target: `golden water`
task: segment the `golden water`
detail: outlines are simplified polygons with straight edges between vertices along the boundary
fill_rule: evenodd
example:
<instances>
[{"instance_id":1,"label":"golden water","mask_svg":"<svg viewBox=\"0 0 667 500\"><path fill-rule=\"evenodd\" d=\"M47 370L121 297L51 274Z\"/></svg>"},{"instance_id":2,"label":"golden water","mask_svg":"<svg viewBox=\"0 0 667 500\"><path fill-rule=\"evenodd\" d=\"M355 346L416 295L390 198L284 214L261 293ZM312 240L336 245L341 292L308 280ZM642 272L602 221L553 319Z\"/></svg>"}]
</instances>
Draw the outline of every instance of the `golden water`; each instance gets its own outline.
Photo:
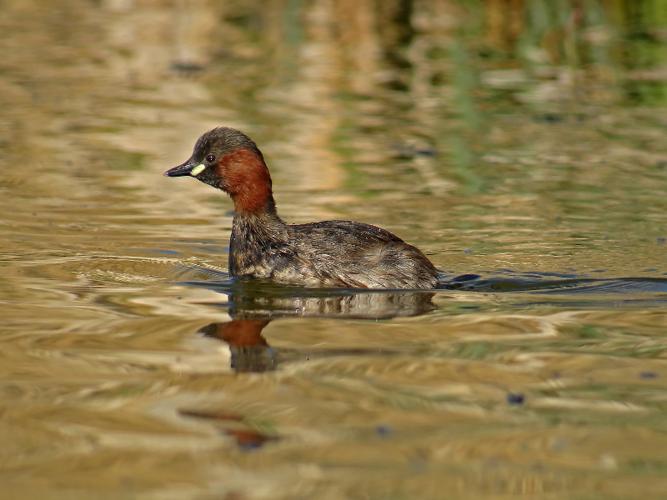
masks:
<instances>
[{"instance_id":1,"label":"golden water","mask_svg":"<svg viewBox=\"0 0 667 500\"><path fill-rule=\"evenodd\" d=\"M319 498L663 498L667 489L667 160L665 144L665 13L661 1L461 2L455 0L366 2L67 0L51 2L9 0L0 3L0 394L0 498ZM186 159L198 134L221 123L242 128L259 143L271 167L280 215L291 223L342 217L383 225L424 250L444 273L445 288L432 295L308 291L230 282L225 272L232 206L224 195L190 179L166 179L160 172ZM481 278L451 285L453 276L472 273Z\"/></svg>"}]
</instances>

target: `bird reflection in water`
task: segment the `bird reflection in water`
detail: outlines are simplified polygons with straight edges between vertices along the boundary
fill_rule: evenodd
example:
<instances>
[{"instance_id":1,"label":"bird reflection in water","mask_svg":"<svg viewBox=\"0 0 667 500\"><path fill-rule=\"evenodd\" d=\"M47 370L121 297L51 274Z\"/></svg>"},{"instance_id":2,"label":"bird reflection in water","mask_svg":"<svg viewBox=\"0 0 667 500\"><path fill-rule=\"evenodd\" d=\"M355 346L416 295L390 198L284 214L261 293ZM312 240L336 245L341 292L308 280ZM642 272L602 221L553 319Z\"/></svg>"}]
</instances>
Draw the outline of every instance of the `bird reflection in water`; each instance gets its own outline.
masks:
<instances>
[{"instance_id":1,"label":"bird reflection in water","mask_svg":"<svg viewBox=\"0 0 667 500\"><path fill-rule=\"evenodd\" d=\"M200 334L223 341L229 345L231 356L231 368L237 372L262 372L275 369L277 365L277 358L274 349L270 347L262 334L264 327L270 323L271 319L232 319L232 321L220 323L212 323L200 329Z\"/></svg>"},{"instance_id":2,"label":"bird reflection in water","mask_svg":"<svg viewBox=\"0 0 667 500\"><path fill-rule=\"evenodd\" d=\"M435 309L432 299L435 293L422 291L393 291L309 290L266 286L238 281L229 286L216 287L203 283L191 283L221 292L228 296L227 304L232 321L211 323L199 329L198 333L222 341L228 345L231 353L231 367L236 373L251 372L264 372L277 369L278 364L317 357L387 353L381 350L349 349L326 350L314 353L308 350L271 348L262 332L270 322L285 317L310 317L377 320L422 315ZM244 416L227 409L210 408L206 409L180 409L181 416L212 422L243 451L252 451L281 438L278 434L270 434L249 424Z\"/></svg>"},{"instance_id":3,"label":"bird reflection in water","mask_svg":"<svg viewBox=\"0 0 667 500\"><path fill-rule=\"evenodd\" d=\"M278 363L296 359L304 359L304 353L293 349L277 350L269 345L262 332L272 320L283 317L313 317L347 319L364 319L373 320L422 315L436 309L432 301L434 292L412 291L391 291L303 290L289 295L289 288L270 288L263 291L242 284L228 292L231 321L219 323L212 323L200 329L198 333L228 343L231 354L231 368L237 372L262 372L277 369ZM355 354L359 351L347 349L324 352L319 355L330 356Z\"/></svg>"}]
</instances>

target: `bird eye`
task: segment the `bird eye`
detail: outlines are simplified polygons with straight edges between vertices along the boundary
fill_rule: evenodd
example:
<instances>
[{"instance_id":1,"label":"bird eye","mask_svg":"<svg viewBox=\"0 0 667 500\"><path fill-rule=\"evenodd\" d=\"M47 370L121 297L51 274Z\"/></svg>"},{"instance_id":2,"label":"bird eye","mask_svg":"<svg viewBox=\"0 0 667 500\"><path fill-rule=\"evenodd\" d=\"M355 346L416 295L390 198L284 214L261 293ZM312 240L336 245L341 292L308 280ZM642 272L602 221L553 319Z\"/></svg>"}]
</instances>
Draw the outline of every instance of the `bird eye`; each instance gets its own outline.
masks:
<instances>
[{"instance_id":1,"label":"bird eye","mask_svg":"<svg viewBox=\"0 0 667 500\"><path fill-rule=\"evenodd\" d=\"M208 156L207 154L206 160L207 162L212 163L214 162L216 158L215 155L211 154L209 154Z\"/></svg>"}]
</instances>

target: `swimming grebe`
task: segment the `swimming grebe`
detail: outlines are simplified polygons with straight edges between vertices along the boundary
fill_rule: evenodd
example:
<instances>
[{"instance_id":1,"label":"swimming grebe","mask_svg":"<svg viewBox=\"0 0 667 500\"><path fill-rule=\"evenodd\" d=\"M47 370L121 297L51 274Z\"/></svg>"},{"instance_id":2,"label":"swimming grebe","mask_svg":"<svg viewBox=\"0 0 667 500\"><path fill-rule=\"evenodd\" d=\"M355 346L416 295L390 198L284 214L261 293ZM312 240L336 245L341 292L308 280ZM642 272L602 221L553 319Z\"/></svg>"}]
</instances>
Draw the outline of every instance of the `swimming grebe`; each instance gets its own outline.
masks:
<instances>
[{"instance_id":1,"label":"swimming grebe","mask_svg":"<svg viewBox=\"0 0 667 500\"><path fill-rule=\"evenodd\" d=\"M205 133L197 140L191 157L183 163L164 172L169 177L191 176L229 194L234 203L235 211L230 242L229 271L232 276L263 278L282 283L324 287L403 289L432 289L437 283L438 271L422 252L386 230L364 223L336 220L294 225L285 224L277 214L272 192L272 181L262 154L254 142L240 131L225 127L219 127Z\"/></svg>"}]
</instances>

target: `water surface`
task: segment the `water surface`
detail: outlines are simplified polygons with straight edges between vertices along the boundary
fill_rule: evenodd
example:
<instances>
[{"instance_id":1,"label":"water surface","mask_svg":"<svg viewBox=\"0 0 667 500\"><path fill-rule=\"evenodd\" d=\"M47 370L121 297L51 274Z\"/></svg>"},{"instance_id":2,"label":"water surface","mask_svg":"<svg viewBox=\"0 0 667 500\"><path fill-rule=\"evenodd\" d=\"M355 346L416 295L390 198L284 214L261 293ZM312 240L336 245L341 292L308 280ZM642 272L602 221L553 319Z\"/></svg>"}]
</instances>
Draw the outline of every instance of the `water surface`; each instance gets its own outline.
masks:
<instances>
[{"instance_id":1,"label":"water surface","mask_svg":"<svg viewBox=\"0 0 667 500\"><path fill-rule=\"evenodd\" d=\"M168 2L63 0L57 8L45 2L3 1L0 22L0 271L0 437L0 484L12 498L189 498L442 498L443 492L453 498L660 498L667 489L667 347L667 157L665 149L665 14L661 1L605 2L394 1L380 2ZM271 168L280 214L291 223L334 218L361 220L386 227L422 249L443 272L441 288L431 292L313 290L231 281L225 272L232 206L226 196L190 179L166 179L160 173L185 159L201 132L220 124L241 127L259 143Z\"/></svg>"}]
</instances>

